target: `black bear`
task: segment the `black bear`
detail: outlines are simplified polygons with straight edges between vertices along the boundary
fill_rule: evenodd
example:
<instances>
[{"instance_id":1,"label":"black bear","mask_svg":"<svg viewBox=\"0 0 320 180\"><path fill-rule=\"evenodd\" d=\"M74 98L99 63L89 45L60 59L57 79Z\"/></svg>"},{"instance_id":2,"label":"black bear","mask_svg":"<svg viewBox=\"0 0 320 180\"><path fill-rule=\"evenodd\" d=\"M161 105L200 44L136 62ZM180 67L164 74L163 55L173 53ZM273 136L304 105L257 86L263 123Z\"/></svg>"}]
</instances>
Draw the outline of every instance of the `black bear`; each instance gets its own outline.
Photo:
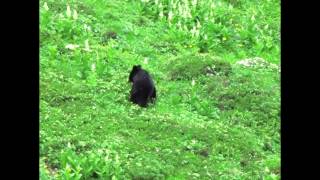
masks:
<instances>
[{"instance_id":1,"label":"black bear","mask_svg":"<svg viewBox=\"0 0 320 180\"><path fill-rule=\"evenodd\" d=\"M131 72L129 76L129 80L132 84L132 88L130 94L130 101L137 104L142 107L147 107L147 104L149 101L154 102L156 98L156 89L149 73L141 68L141 65L134 65Z\"/></svg>"}]
</instances>

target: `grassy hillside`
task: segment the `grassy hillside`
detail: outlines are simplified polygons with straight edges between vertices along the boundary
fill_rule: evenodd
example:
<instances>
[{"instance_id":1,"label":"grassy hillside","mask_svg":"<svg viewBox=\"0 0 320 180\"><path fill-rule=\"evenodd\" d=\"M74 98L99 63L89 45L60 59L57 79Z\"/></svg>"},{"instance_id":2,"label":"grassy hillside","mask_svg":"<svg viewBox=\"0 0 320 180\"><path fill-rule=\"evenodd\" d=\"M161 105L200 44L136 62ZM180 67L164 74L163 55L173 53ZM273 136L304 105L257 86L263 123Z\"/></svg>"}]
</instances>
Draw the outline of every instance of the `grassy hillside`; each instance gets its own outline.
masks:
<instances>
[{"instance_id":1,"label":"grassy hillside","mask_svg":"<svg viewBox=\"0 0 320 180\"><path fill-rule=\"evenodd\" d=\"M52 0L40 0L40 176L42 180L49 179L280 179L280 34L279 30L280 18L280 2L275 0L191 0L84 0L80 1ZM131 67L136 64L141 64L154 78L157 89L157 103L146 108L141 108L128 101L130 86L128 78Z\"/></svg>"}]
</instances>

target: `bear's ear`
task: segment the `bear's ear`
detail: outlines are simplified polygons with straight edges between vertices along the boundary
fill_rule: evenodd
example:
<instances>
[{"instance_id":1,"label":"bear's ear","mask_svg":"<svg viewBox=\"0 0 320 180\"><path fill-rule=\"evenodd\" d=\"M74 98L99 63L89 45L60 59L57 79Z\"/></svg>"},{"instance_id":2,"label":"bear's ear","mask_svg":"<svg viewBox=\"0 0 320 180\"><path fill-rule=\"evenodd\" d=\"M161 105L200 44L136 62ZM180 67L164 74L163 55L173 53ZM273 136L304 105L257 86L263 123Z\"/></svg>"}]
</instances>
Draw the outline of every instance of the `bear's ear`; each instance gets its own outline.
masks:
<instances>
[{"instance_id":1,"label":"bear's ear","mask_svg":"<svg viewBox=\"0 0 320 180\"><path fill-rule=\"evenodd\" d=\"M133 69L141 69L141 65L134 65Z\"/></svg>"}]
</instances>

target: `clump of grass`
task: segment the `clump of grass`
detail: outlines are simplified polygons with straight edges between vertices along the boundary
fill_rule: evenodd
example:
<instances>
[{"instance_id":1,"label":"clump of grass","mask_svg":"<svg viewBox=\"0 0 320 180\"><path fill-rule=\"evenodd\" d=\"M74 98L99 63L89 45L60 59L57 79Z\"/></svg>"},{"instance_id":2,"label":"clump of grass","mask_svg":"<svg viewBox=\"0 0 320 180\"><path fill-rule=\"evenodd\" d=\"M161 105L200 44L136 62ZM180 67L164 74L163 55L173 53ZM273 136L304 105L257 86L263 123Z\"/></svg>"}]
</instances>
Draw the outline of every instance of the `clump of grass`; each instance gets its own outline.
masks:
<instances>
[{"instance_id":1,"label":"clump of grass","mask_svg":"<svg viewBox=\"0 0 320 180\"><path fill-rule=\"evenodd\" d=\"M170 79L175 80L190 80L198 78L200 76L208 76L223 75L228 76L232 71L232 69L231 64L216 57L204 56L195 56L188 54L180 56L174 59L169 63L167 68L170 73L169 72Z\"/></svg>"}]
</instances>

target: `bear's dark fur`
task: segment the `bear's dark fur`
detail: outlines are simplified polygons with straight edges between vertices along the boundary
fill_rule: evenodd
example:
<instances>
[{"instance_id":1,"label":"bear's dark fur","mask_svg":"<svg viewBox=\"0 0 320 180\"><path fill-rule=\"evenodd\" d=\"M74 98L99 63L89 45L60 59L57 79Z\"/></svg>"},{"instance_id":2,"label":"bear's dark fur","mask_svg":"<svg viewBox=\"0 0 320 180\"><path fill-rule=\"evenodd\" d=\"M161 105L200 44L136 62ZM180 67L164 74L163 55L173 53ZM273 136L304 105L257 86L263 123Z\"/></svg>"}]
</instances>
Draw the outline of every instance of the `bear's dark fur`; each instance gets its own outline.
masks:
<instances>
[{"instance_id":1,"label":"bear's dark fur","mask_svg":"<svg viewBox=\"0 0 320 180\"><path fill-rule=\"evenodd\" d=\"M132 88L130 94L130 101L142 107L147 107L147 103L150 101L155 103L156 95L156 89L154 85L153 81L151 77L147 71L142 69L140 65L134 65L131 72L129 76L129 80L132 84Z\"/></svg>"}]
</instances>

